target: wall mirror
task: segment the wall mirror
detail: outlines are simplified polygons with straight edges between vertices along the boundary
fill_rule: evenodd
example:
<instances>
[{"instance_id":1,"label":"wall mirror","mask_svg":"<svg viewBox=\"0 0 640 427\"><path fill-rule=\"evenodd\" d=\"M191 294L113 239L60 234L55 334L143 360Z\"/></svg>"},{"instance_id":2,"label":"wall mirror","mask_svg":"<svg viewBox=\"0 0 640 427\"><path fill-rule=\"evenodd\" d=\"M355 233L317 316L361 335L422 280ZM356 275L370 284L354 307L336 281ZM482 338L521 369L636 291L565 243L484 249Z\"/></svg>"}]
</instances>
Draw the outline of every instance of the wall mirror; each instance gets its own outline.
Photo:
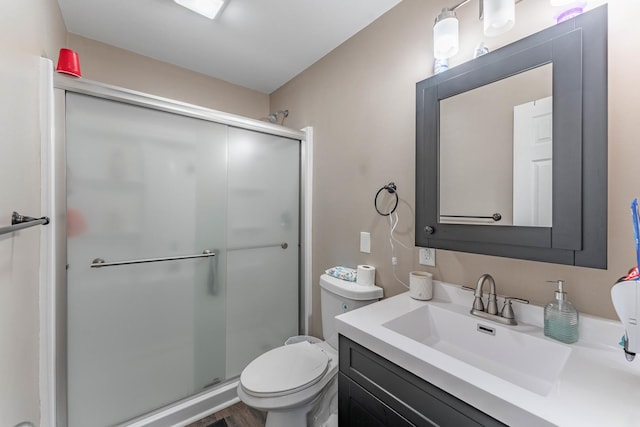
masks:
<instances>
[{"instance_id":1,"label":"wall mirror","mask_svg":"<svg viewBox=\"0 0 640 427\"><path fill-rule=\"evenodd\" d=\"M416 245L420 246L606 269L607 228L607 10L605 5L417 83L416 181Z\"/></svg>"},{"instance_id":2,"label":"wall mirror","mask_svg":"<svg viewBox=\"0 0 640 427\"><path fill-rule=\"evenodd\" d=\"M536 226L552 226L552 171L552 63L544 65L474 89L440 100L439 181L439 222L445 223Z\"/></svg>"}]
</instances>

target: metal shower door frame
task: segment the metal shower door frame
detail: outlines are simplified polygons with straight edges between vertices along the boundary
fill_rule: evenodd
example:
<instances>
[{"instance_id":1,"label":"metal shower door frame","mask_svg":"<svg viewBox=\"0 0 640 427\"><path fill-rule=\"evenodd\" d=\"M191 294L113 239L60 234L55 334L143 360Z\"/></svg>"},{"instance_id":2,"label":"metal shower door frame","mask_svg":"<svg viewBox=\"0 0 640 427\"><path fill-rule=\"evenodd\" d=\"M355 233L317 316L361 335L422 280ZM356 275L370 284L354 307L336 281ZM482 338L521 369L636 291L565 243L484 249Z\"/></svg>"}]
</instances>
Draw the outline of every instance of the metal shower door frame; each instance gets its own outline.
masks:
<instances>
[{"instance_id":1,"label":"metal shower door frame","mask_svg":"<svg viewBox=\"0 0 640 427\"><path fill-rule=\"evenodd\" d=\"M67 92L77 93L208 121L239 128L292 139L300 142L300 239L299 272L300 293L299 308L299 333L308 334L310 330L311 308L311 251L312 149L313 129L309 127L299 131L253 119L83 79L76 79L58 74L52 75L52 67L44 67L49 69L41 72L43 80L53 86L53 90L42 90L42 96L43 166L42 211L47 212L52 220L52 224L47 230L43 230L41 274L41 289L52 289L43 296L43 304L41 325L46 326L41 333L41 376L42 426L67 427L67 332L66 195L66 169L65 98ZM165 410L161 410L148 420L137 422L131 425L162 425L162 416L175 421L178 410L188 414L191 407L196 411L202 412L203 408L212 408L221 404L220 399L229 399L235 397L235 386L228 385L223 387L219 396L207 391L192 397L193 403L182 401Z\"/></svg>"}]
</instances>

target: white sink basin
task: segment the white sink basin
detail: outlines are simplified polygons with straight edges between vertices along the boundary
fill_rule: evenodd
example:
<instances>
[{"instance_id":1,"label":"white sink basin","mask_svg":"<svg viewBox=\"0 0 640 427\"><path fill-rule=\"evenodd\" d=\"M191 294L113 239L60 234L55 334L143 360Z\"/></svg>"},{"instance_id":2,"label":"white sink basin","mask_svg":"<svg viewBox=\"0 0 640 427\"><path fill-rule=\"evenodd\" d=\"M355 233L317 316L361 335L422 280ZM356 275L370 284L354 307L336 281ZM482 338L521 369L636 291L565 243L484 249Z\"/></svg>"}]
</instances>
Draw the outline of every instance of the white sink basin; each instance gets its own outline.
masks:
<instances>
[{"instance_id":1,"label":"white sink basin","mask_svg":"<svg viewBox=\"0 0 640 427\"><path fill-rule=\"evenodd\" d=\"M439 303L432 303L411 311L381 325L388 329L507 381L541 395L547 395L555 383L571 352L570 347L539 337L518 331L516 327L502 325L472 316L461 306Z\"/></svg>"}]
</instances>

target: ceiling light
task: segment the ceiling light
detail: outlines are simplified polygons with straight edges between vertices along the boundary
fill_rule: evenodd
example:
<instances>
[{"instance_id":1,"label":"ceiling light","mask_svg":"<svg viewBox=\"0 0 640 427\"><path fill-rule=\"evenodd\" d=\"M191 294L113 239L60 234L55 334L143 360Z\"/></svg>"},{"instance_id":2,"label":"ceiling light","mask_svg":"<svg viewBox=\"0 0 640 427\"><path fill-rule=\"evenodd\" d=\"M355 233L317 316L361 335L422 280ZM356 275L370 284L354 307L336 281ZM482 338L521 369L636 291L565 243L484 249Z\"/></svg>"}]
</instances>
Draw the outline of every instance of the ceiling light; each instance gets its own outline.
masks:
<instances>
[{"instance_id":1,"label":"ceiling light","mask_svg":"<svg viewBox=\"0 0 640 427\"><path fill-rule=\"evenodd\" d=\"M173 0L178 4L210 19L214 19L218 14L221 10L225 2L224 0Z\"/></svg>"},{"instance_id":2,"label":"ceiling light","mask_svg":"<svg viewBox=\"0 0 640 427\"><path fill-rule=\"evenodd\" d=\"M445 8L436 18L434 28L433 26L434 48L434 57L437 59L445 59L453 56L459 51L459 43L458 28L459 30L458 20L454 11Z\"/></svg>"}]
</instances>

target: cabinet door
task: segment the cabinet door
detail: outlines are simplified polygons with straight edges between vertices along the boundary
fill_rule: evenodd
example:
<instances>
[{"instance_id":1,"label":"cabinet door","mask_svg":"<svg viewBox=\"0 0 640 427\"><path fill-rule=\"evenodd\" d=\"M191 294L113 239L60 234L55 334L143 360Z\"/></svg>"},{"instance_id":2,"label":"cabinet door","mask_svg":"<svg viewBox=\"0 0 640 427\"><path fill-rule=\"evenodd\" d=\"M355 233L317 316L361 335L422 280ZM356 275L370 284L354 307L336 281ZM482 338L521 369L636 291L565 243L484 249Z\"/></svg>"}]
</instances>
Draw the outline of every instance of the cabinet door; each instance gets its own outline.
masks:
<instances>
[{"instance_id":1,"label":"cabinet door","mask_svg":"<svg viewBox=\"0 0 640 427\"><path fill-rule=\"evenodd\" d=\"M385 404L344 375L339 373L339 425L350 427L383 427L387 426L400 427L404 427L415 426Z\"/></svg>"},{"instance_id":2,"label":"cabinet door","mask_svg":"<svg viewBox=\"0 0 640 427\"><path fill-rule=\"evenodd\" d=\"M340 373L347 377L363 389L402 417L410 422L408 425L425 426L459 427L505 427L502 423L454 396L429 383L358 344L340 335L339 350L339 357ZM339 403L343 404L342 396ZM343 388L338 391L343 394Z\"/></svg>"}]
</instances>

